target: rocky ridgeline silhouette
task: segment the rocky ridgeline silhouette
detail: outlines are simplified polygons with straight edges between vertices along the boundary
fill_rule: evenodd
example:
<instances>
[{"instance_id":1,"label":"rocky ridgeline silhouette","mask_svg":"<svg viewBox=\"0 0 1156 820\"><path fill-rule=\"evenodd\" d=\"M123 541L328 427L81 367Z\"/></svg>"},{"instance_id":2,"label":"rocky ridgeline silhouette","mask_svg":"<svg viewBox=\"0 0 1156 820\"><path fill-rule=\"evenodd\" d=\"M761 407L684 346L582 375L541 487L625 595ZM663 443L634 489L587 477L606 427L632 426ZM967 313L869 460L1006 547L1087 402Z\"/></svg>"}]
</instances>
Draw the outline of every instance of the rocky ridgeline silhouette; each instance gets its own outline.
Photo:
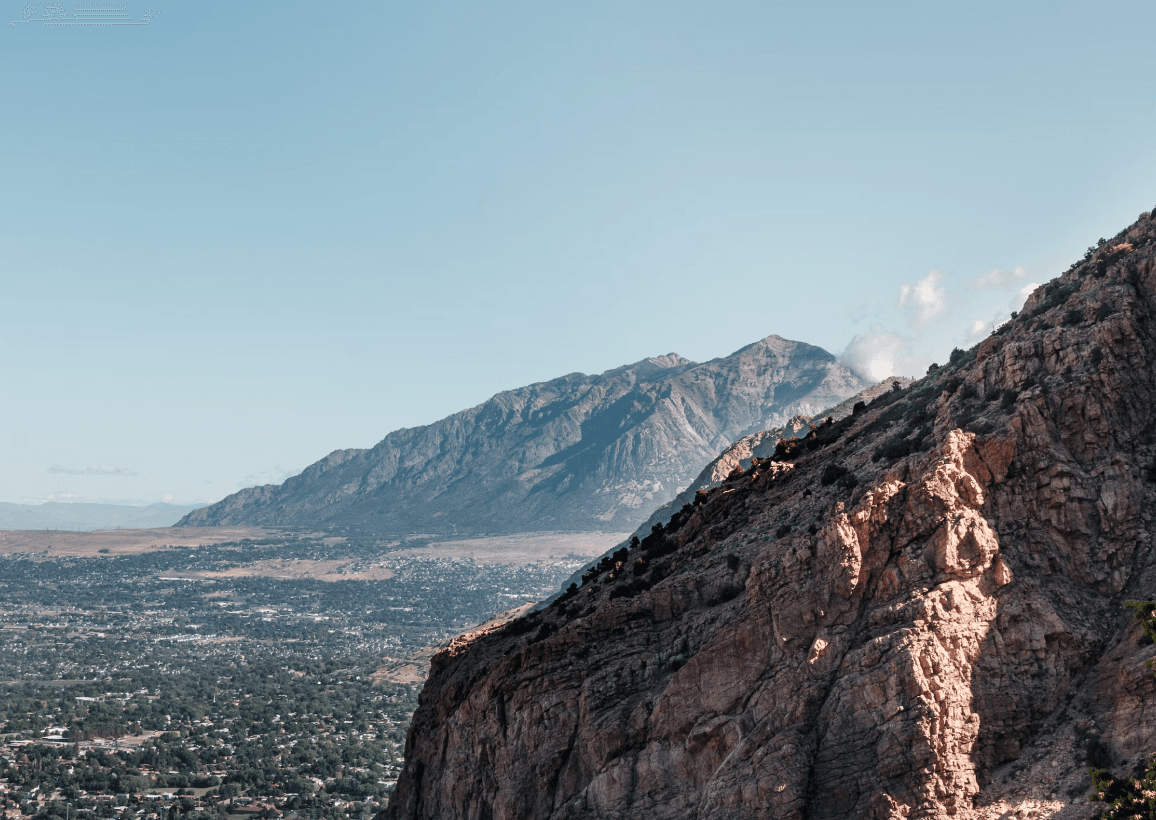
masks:
<instances>
[{"instance_id":1,"label":"rocky ridgeline silhouette","mask_svg":"<svg viewBox=\"0 0 1156 820\"><path fill-rule=\"evenodd\" d=\"M377 533L489 533L555 530L628 532L689 483L717 452L745 434L781 424L798 413L812 414L861 390L867 384L820 348L771 335L728 356L698 365L675 354L648 359L594 376L576 374L502 393L477 406L427 426L394 431L371 450L338 450L282 484L248 488L186 516L178 526L253 525L314 528L349 527Z\"/></svg>"},{"instance_id":2,"label":"rocky ridgeline silhouette","mask_svg":"<svg viewBox=\"0 0 1156 820\"><path fill-rule=\"evenodd\" d=\"M820 427L731 473L633 546L607 557L557 601L500 629L456 642L434 658L407 741L405 769L388 811L392 818L889 818L1094 816L1088 765L1125 772L1156 748L1153 674L1144 664L1154 653L1123 603L1156 591L1152 514L1156 507L1156 225L1148 215L1031 296L1018 316L981 343L903 390L885 393L851 416Z\"/></svg>"}]
</instances>

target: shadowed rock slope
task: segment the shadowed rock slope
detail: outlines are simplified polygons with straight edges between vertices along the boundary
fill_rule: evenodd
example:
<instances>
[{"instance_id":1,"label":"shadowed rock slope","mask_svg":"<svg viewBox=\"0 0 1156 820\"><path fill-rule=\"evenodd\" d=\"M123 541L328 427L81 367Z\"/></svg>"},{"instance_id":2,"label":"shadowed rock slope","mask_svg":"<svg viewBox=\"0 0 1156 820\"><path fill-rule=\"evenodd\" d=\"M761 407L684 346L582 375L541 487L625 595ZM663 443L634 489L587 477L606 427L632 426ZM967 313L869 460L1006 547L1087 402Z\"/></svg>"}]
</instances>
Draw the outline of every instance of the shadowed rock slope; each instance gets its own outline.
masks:
<instances>
[{"instance_id":1,"label":"shadowed rock slope","mask_svg":"<svg viewBox=\"0 0 1156 820\"><path fill-rule=\"evenodd\" d=\"M487 402L427 426L395 431L370 450L338 450L284 483L246 489L185 517L179 526L253 525L322 527L353 526L376 532L513 532L539 530L630 530L688 483L719 450L749 432L780 424L798 413L811 414L862 389L866 384L821 348L770 336L727 357L698 365L675 354L648 359L594 376L575 374L496 395Z\"/></svg>"},{"instance_id":2,"label":"shadowed rock slope","mask_svg":"<svg viewBox=\"0 0 1156 820\"><path fill-rule=\"evenodd\" d=\"M1087 757L1122 771L1156 747L1153 674L1143 663L1154 654L1122 604L1156 591L1156 561L1152 549L1156 444L1156 226L1146 215L1133 227L1030 297L1020 316L969 352L906 389L879 397L867 410L787 445L696 499L634 550L602 564L576 593L493 632L455 643L434 658L407 741L405 770L388 809L392 818L821 818L1090 816Z\"/></svg>"}]
</instances>

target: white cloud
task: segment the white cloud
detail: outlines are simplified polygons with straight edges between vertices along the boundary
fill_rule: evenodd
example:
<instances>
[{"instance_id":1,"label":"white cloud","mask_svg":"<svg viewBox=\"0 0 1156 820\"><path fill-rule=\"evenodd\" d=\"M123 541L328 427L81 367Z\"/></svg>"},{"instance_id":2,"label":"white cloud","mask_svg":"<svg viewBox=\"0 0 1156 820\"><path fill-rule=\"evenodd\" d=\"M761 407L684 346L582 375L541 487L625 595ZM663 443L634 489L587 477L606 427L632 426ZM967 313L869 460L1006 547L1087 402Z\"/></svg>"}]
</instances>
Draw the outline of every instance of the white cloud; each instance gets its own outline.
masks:
<instances>
[{"instance_id":1,"label":"white cloud","mask_svg":"<svg viewBox=\"0 0 1156 820\"><path fill-rule=\"evenodd\" d=\"M1007 311L998 310L992 314L988 320L974 319L971 323L966 336L965 345L969 347L981 340L1008 321L1010 312L1019 312L1027 298L1040 285L1037 283L1028 283L1015 292L1007 303Z\"/></svg>"},{"instance_id":2,"label":"white cloud","mask_svg":"<svg viewBox=\"0 0 1156 820\"><path fill-rule=\"evenodd\" d=\"M847 346L839 358L842 363L862 377L877 382L895 374L905 375L910 364L910 339L876 325L865 333L855 336Z\"/></svg>"},{"instance_id":3,"label":"white cloud","mask_svg":"<svg viewBox=\"0 0 1156 820\"><path fill-rule=\"evenodd\" d=\"M130 468L102 465L91 465L84 468L68 468L63 466L55 465L48 468L47 472L53 474L59 474L79 476L136 476L140 474Z\"/></svg>"},{"instance_id":4,"label":"white cloud","mask_svg":"<svg viewBox=\"0 0 1156 820\"><path fill-rule=\"evenodd\" d=\"M1008 301L1008 310L1018 312L1023 306L1027 299L1033 291L1040 287L1039 283L1032 282L1024 286Z\"/></svg>"},{"instance_id":5,"label":"white cloud","mask_svg":"<svg viewBox=\"0 0 1156 820\"><path fill-rule=\"evenodd\" d=\"M301 469L288 469L280 466L276 466L257 474L246 475L237 485L238 489L256 486L261 486L267 484L278 484L282 483L287 479L300 473Z\"/></svg>"},{"instance_id":6,"label":"white cloud","mask_svg":"<svg viewBox=\"0 0 1156 820\"><path fill-rule=\"evenodd\" d=\"M933 270L913 285L903 284L900 289L899 304L906 315L909 326L916 330L923 328L933 319L947 311L947 297L945 287L936 287L945 274L941 271Z\"/></svg>"},{"instance_id":7,"label":"white cloud","mask_svg":"<svg viewBox=\"0 0 1156 820\"><path fill-rule=\"evenodd\" d=\"M1037 282L1027 281L1029 274L1028 270L1022 266L1017 266L1009 270L993 270L971 281L969 285L972 291L989 290L1013 291L1007 305L1009 311L1018 311L1023 305L1029 295L1041 285ZM993 318L997 326L1005 319L1001 316Z\"/></svg>"},{"instance_id":8,"label":"white cloud","mask_svg":"<svg viewBox=\"0 0 1156 820\"><path fill-rule=\"evenodd\" d=\"M976 290L994 289L1001 290L1016 286L1028 276L1028 270L1022 266L1018 266L1009 270L1001 270L997 269L976 278L970 284L971 289Z\"/></svg>"},{"instance_id":9,"label":"white cloud","mask_svg":"<svg viewBox=\"0 0 1156 820\"><path fill-rule=\"evenodd\" d=\"M944 362L953 347L971 347L1008 321L1010 313L1020 311L1029 295L1041 285L1029 278L1040 276L1023 265L1002 269L996 269L967 281L956 281L943 270L932 270L914 282L901 284L898 295L898 316L892 312L889 319L880 318L867 331L854 337L838 358L863 378L879 381L891 375L920 377L932 362ZM901 331L891 329L900 322L906 327Z\"/></svg>"}]
</instances>

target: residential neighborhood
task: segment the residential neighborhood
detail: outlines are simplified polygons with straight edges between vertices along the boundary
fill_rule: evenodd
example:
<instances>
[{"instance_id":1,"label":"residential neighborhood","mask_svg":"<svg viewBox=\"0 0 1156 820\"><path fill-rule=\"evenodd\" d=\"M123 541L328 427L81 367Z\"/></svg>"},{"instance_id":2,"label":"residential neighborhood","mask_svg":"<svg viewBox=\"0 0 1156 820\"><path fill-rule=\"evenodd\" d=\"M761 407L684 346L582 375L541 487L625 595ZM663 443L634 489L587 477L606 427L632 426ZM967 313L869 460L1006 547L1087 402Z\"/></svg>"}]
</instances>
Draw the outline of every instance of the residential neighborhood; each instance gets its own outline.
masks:
<instances>
[{"instance_id":1,"label":"residential neighborhood","mask_svg":"<svg viewBox=\"0 0 1156 820\"><path fill-rule=\"evenodd\" d=\"M120 556L52 557L42 553L0 554L0 809L7 817L156 819L191 818L369 818L384 808L403 763L406 733L432 652L450 638L512 606L547 597L585 558L504 564L457 558L400 556L374 541L283 535L276 538L193 548L162 548ZM324 567L323 579L299 569Z\"/></svg>"}]
</instances>

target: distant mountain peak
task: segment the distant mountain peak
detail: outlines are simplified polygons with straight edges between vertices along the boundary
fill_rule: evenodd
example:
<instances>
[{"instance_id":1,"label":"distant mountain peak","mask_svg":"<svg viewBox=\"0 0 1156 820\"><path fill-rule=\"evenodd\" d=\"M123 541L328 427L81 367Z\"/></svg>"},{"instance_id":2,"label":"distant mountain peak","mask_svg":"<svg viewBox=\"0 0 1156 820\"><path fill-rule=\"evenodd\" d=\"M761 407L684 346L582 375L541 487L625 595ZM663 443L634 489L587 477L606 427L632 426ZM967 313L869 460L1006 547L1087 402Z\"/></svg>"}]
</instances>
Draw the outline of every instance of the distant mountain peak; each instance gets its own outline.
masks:
<instances>
[{"instance_id":1,"label":"distant mountain peak","mask_svg":"<svg viewBox=\"0 0 1156 820\"><path fill-rule=\"evenodd\" d=\"M672 351L593 375L578 373L500 393L483 403L426 426L395 431L369 450L337 450L282 484L246 489L182 519L183 526L258 524L269 526L356 527L385 533L428 532L470 533L545 530L586 530L629 531L691 481L720 450L748 433L780 425L796 414L811 415L863 389L867 384L820 348L771 335L729 356L698 364Z\"/></svg>"}]
</instances>

